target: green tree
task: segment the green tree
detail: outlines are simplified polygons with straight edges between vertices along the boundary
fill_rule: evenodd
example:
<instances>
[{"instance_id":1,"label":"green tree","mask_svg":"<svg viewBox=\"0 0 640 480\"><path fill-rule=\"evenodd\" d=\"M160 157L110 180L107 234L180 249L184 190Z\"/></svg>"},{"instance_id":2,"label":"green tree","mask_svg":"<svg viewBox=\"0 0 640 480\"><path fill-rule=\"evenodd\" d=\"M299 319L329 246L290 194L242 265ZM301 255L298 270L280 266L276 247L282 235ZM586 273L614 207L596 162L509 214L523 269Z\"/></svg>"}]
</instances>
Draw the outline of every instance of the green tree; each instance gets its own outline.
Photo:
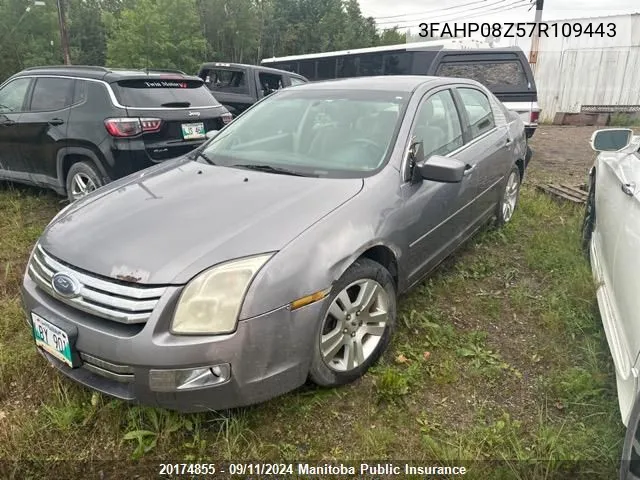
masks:
<instances>
[{"instance_id":1,"label":"green tree","mask_svg":"<svg viewBox=\"0 0 640 480\"><path fill-rule=\"evenodd\" d=\"M59 64L61 60L55 3L48 2L43 6L35 6L32 1L22 0L0 0L0 81L26 67L47 64Z\"/></svg>"},{"instance_id":2,"label":"green tree","mask_svg":"<svg viewBox=\"0 0 640 480\"><path fill-rule=\"evenodd\" d=\"M106 43L107 39L102 14L102 2L99 0L68 0L68 23L69 39L72 63L83 65L104 65L106 61Z\"/></svg>"},{"instance_id":3,"label":"green tree","mask_svg":"<svg viewBox=\"0 0 640 480\"><path fill-rule=\"evenodd\" d=\"M195 72L203 59L205 48L205 41L200 30L200 23L195 0L138 0L135 4L135 8L126 8L117 16L113 16L110 21L110 29L107 44L107 64L113 66L135 68L155 67L160 68L178 68L190 73Z\"/></svg>"}]
</instances>

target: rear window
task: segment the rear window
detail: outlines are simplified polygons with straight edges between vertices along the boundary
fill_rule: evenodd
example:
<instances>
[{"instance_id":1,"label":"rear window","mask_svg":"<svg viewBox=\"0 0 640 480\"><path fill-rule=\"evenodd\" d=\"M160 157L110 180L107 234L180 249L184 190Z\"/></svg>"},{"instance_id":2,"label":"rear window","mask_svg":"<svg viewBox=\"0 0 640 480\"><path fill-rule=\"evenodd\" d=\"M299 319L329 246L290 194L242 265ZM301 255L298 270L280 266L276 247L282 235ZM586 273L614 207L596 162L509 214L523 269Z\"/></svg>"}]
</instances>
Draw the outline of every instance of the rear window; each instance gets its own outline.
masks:
<instances>
[{"instance_id":1,"label":"rear window","mask_svg":"<svg viewBox=\"0 0 640 480\"><path fill-rule=\"evenodd\" d=\"M237 69L213 68L214 69L205 70L201 76L210 90L215 91L240 94L249 94L248 84L245 72Z\"/></svg>"},{"instance_id":2,"label":"rear window","mask_svg":"<svg viewBox=\"0 0 640 480\"><path fill-rule=\"evenodd\" d=\"M211 93L204 85L202 81L177 79L136 79L134 80L123 80L116 83L114 90L119 102L125 106L143 108L182 107L196 107L215 106L220 105Z\"/></svg>"},{"instance_id":3,"label":"rear window","mask_svg":"<svg viewBox=\"0 0 640 480\"><path fill-rule=\"evenodd\" d=\"M488 88L493 90L521 88L527 91L528 87L528 79L522 65L519 61L504 61L500 62L460 62L442 63L435 74L442 76L460 78L466 78L478 81Z\"/></svg>"}]
</instances>

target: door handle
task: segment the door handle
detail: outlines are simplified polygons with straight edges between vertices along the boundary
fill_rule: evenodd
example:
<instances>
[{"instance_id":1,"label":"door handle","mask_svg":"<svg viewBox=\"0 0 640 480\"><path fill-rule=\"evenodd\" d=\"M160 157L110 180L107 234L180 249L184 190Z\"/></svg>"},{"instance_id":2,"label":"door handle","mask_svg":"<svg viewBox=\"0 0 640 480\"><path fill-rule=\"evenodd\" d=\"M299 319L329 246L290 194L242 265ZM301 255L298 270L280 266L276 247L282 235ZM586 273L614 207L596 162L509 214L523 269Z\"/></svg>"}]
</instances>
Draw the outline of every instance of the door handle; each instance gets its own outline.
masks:
<instances>
[{"instance_id":1,"label":"door handle","mask_svg":"<svg viewBox=\"0 0 640 480\"><path fill-rule=\"evenodd\" d=\"M65 122L62 119L58 118L54 118L48 121L49 125L56 126L61 125Z\"/></svg>"},{"instance_id":2,"label":"door handle","mask_svg":"<svg viewBox=\"0 0 640 480\"><path fill-rule=\"evenodd\" d=\"M471 174L472 172L476 167L476 165L471 165L467 164L463 173L464 176L467 176Z\"/></svg>"},{"instance_id":3,"label":"door handle","mask_svg":"<svg viewBox=\"0 0 640 480\"><path fill-rule=\"evenodd\" d=\"M634 196L636 189L636 184L632 182L630 183L623 183L622 186L622 191L626 194L630 196Z\"/></svg>"}]
</instances>

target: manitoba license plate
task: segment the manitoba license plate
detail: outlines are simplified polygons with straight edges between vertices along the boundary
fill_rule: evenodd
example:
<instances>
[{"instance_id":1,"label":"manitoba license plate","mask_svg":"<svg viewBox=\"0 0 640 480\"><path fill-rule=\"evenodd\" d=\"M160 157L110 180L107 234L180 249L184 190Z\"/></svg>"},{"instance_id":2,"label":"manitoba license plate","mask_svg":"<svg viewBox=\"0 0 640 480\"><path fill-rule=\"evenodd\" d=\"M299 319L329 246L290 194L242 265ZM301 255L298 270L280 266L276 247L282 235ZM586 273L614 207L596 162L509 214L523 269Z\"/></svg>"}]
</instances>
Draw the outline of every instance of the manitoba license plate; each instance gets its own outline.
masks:
<instances>
[{"instance_id":1,"label":"manitoba license plate","mask_svg":"<svg viewBox=\"0 0 640 480\"><path fill-rule=\"evenodd\" d=\"M36 345L61 361L72 367L73 365L71 350L68 335L62 330L33 312L31 315L33 328L33 333Z\"/></svg>"},{"instance_id":2,"label":"manitoba license plate","mask_svg":"<svg viewBox=\"0 0 640 480\"><path fill-rule=\"evenodd\" d=\"M188 124L182 124L182 130L184 140L199 139L206 138L206 133L204 123L190 123Z\"/></svg>"}]
</instances>

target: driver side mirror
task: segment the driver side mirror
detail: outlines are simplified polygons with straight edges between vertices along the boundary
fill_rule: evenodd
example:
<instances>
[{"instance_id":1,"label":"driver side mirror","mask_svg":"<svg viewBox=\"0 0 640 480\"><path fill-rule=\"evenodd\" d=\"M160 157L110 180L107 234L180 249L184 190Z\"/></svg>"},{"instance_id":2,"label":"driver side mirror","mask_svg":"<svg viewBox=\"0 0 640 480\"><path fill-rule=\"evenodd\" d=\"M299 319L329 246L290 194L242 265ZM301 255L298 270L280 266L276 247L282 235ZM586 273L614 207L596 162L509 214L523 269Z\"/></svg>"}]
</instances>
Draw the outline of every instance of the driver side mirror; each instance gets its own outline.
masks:
<instances>
[{"instance_id":1,"label":"driver side mirror","mask_svg":"<svg viewBox=\"0 0 640 480\"><path fill-rule=\"evenodd\" d=\"M216 137L219 132L218 130L211 130L207 132L206 133L206 137L207 139L211 139L215 137Z\"/></svg>"},{"instance_id":2,"label":"driver side mirror","mask_svg":"<svg viewBox=\"0 0 640 480\"><path fill-rule=\"evenodd\" d=\"M621 129L603 129L595 131L591 136L590 143L592 149L599 152L604 151L618 151L626 147L630 142L633 136L633 130L620 128Z\"/></svg>"},{"instance_id":3,"label":"driver side mirror","mask_svg":"<svg viewBox=\"0 0 640 480\"><path fill-rule=\"evenodd\" d=\"M457 183L461 182L465 174L466 164L456 159L437 155L433 155L426 159L424 153L423 142L414 140L409 150L409 157L413 164L413 177L414 181L421 179L444 183Z\"/></svg>"},{"instance_id":4,"label":"driver side mirror","mask_svg":"<svg viewBox=\"0 0 640 480\"><path fill-rule=\"evenodd\" d=\"M421 177L426 180L444 183L457 183L461 182L465 174L466 164L454 158L445 157L437 155L432 155L428 160L424 160L416 165Z\"/></svg>"}]
</instances>

